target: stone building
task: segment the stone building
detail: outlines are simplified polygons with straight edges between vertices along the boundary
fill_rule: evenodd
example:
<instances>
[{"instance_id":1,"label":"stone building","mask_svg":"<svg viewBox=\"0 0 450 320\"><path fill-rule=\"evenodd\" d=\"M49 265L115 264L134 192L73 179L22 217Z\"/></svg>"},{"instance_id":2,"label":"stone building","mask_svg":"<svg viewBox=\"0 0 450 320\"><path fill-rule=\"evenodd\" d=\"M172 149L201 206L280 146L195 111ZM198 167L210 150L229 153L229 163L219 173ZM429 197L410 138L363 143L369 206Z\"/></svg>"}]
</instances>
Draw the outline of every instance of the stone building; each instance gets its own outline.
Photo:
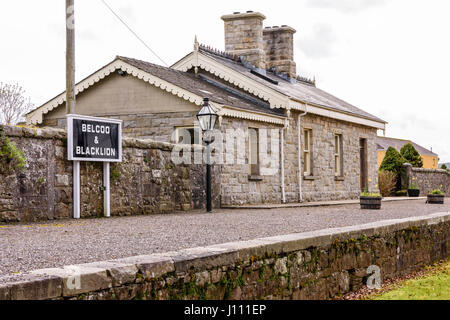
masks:
<instances>
[{"instance_id":1,"label":"stone building","mask_svg":"<svg viewBox=\"0 0 450 320\"><path fill-rule=\"evenodd\" d=\"M377 191L377 153L376 144L377 130L384 130L386 122L316 87L315 82L297 75L294 57L294 29L288 26L263 28L265 16L255 11L222 16L225 26L225 53L195 42L193 51L168 68L129 58L119 57L76 85L77 113L88 115L119 118L124 121L124 135L186 144L186 132L191 138L190 143L201 143L201 135L196 124L196 114L200 108L204 97L208 97L219 115L218 131L226 138L226 133L234 133L232 144L219 138L225 147L214 156L224 160L215 165L220 165L221 205L230 205L349 199L358 197L361 190ZM26 115L28 123L40 126L65 126L65 92ZM233 142L242 138L244 145L238 146ZM233 155L233 161L225 161L229 154ZM269 165L265 162L268 158L274 161Z\"/></svg>"}]
</instances>

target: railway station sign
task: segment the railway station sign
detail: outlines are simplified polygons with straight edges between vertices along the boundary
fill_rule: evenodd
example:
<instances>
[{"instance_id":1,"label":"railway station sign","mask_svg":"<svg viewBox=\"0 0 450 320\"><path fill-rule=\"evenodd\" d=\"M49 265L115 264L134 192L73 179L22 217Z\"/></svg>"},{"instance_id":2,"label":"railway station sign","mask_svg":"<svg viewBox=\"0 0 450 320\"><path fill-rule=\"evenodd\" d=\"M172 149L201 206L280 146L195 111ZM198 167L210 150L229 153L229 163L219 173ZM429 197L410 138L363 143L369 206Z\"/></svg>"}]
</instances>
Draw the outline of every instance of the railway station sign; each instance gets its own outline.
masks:
<instances>
[{"instance_id":1,"label":"railway station sign","mask_svg":"<svg viewBox=\"0 0 450 320\"><path fill-rule=\"evenodd\" d=\"M122 121L113 119L93 117L77 115L67 115L68 141L68 160L75 161L119 162L122 162L122 129L121 127Z\"/></svg>"}]
</instances>

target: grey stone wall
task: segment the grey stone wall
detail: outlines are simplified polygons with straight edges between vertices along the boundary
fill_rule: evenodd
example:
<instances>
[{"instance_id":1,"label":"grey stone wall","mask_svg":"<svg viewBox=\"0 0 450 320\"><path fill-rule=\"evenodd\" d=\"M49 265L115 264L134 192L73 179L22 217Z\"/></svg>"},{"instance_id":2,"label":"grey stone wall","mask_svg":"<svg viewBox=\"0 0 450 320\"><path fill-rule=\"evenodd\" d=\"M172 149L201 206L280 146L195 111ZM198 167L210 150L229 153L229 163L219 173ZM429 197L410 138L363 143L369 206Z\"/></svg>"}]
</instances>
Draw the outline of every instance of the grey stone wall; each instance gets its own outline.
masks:
<instances>
[{"instance_id":1,"label":"grey stone wall","mask_svg":"<svg viewBox=\"0 0 450 320\"><path fill-rule=\"evenodd\" d=\"M312 129L312 139L313 177L302 178L302 192L304 201L318 201L352 199L357 199L361 193L360 178L360 150L359 141L361 137L367 139L367 152L369 191L378 192L378 184L376 144L376 129L313 115L307 115L302 120L302 142L304 142L303 129ZM259 204L264 203L281 203L282 199L281 188L281 153L279 157L280 164L275 174L262 174L259 181L249 179L248 150L249 150L248 133L249 128L266 129L268 142L271 137L271 130L278 130L277 142L279 146L282 126L240 119L223 118L220 130L225 135L227 131L233 129L240 130L245 133L245 164L223 165L221 173L221 205ZM297 115L295 111L289 121L289 125L285 133L285 189L287 202L299 202L298 173L298 154ZM343 177L336 179L334 171L334 134L341 134L343 138ZM268 148L268 156L272 157L270 144ZM301 168L303 168L303 153ZM280 145L277 151L280 153Z\"/></svg>"},{"instance_id":2,"label":"grey stone wall","mask_svg":"<svg viewBox=\"0 0 450 320\"><path fill-rule=\"evenodd\" d=\"M24 171L17 169L13 162L9 163L5 161L0 161L0 222L24 222L68 218L72 217L72 163L67 161L66 132L60 129L30 129L1 126L1 130L24 154L27 160L27 165ZM172 144L131 138L123 138L123 163L111 164L111 215L115 216L137 214L165 213L203 208L205 196L204 165L184 164L176 165L171 161ZM103 217L102 163L82 162L81 167L81 217ZM219 168L215 167L213 186L214 207L220 206L220 181ZM4 146L0 137L0 149Z\"/></svg>"},{"instance_id":3,"label":"grey stone wall","mask_svg":"<svg viewBox=\"0 0 450 320\"><path fill-rule=\"evenodd\" d=\"M258 122L239 119L223 118L220 130L226 135L227 130L241 130L245 137L244 164L237 164L237 147L235 146L233 150L227 150L225 145L223 151L236 154L235 160L235 164L223 164L221 174L221 205L228 205L258 204L263 203L281 203L281 177L279 169L275 174L265 175L263 169L259 178L255 179L249 178L249 145L248 128L262 129L266 129L267 137L267 142L271 141L271 130L274 129L279 132L280 126ZM278 150L273 150L279 152L279 137L274 136ZM269 144L267 156L272 157L272 151ZM279 159L277 165L279 168Z\"/></svg>"},{"instance_id":4,"label":"grey stone wall","mask_svg":"<svg viewBox=\"0 0 450 320\"><path fill-rule=\"evenodd\" d=\"M366 138L368 146L369 191L378 192L377 180L376 149L375 141L376 137L376 129L309 114L302 119L302 128L312 129L312 137L313 177L302 180L303 200L310 201L353 199L358 198L360 193L360 165L359 138ZM249 180L248 151L248 128L255 128L266 129L268 134L267 138L269 142L272 128L278 130L278 140L282 126L234 118L224 117L220 129L224 136L229 129L237 129L245 132L245 164L216 165L217 174L214 178L221 181L220 192L222 205L234 205L268 203L281 203L282 199L281 190L281 170L279 162L277 174L261 175L262 180ZM169 143L176 127L193 125L195 116L194 112L186 112L174 113L167 113L117 116L113 118L123 119L124 134L131 137L148 138ZM289 122L289 126L285 133L285 185L287 202L299 202L298 173L298 160L297 113L293 112ZM334 133L342 134L343 140L343 164L344 170L342 179L335 179L334 172ZM302 129L302 140L304 140Z\"/></svg>"},{"instance_id":5,"label":"grey stone wall","mask_svg":"<svg viewBox=\"0 0 450 320\"><path fill-rule=\"evenodd\" d=\"M102 117L117 119L123 120L123 135L125 136L143 139L150 139L162 142L172 142L171 138L176 128L179 127L193 126L196 119L197 112L192 112L187 111L183 112L150 113L122 115L103 115ZM59 119L45 119L41 127L49 127L66 128L65 120Z\"/></svg>"},{"instance_id":6,"label":"grey stone wall","mask_svg":"<svg viewBox=\"0 0 450 320\"><path fill-rule=\"evenodd\" d=\"M440 169L436 169L414 168L409 164L405 164L406 177L404 175L402 178L403 182L405 178L406 178L407 186L410 186L413 182L419 187L421 196L425 196L431 191L436 189L440 189L446 196L450 196L450 172L445 170Z\"/></svg>"},{"instance_id":7,"label":"grey stone wall","mask_svg":"<svg viewBox=\"0 0 450 320\"><path fill-rule=\"evenodd\" d=\"M357 198L360 193L360 183L359 138L366 138L368 143L369 190L374 192L378 191L377 181L378 177L376 165L376 129L323 117L309 114L302 119L302 129L307 128L312 129L313 145L312 151L313 163L313 178L303 179L302 185L304 201L313 201L349 199ZM245 146L246 157L245 164L225 165L217 169L220 174L222 185L220 191L222 205L256 204L261 203L281 203L281 173L270 175L264 175L262 181L248 181L248 137ZM176 127L190 126L194 124L196 112L192 111L178 112L136 114L113 116L109 116L123 120L123 134L130 137L149 138L157 141L170 142ZM298 181L298 163L297 112L292 112L285 135L285 178L286 198L287 202L299 202ZM281 125L272 125L260 122L224 117L220 129L225 134L227 129L240 129L246 132L249 127L281 130ZM335 179L334 174L334 133L343 134L343 163L344 171L342 179ZM58 126L57 119L47 119L43 125Z\"/></svg>"},{"instance_id":8,"label":"grey stone wall","mask_svg":"<svg viewBox=\"0 0 450 320\"><path fill-rule=\"evenodd\" d=\"M128 115L115 117L115 118L123 120L123 134L127 136L143 139L152 139L156 141L167 142L172 142L172 136L177 127L189 126L193 126L196 119L197 112L171 112L169 113L147 114Z\"/></svg>"},{"instance_id":9,"label":"grey stone wall","mask_svg":"<svg viewBox=\"0 0 450 320\"><path fill-rule=\"evenodd\" d=\"M304 201L340 200L345 199L355 199L359 197L361 191L360 182L360 159L359 138L367 138L367 146L369 191L378 192L376 141L376 129L323 117L315 115L307 114L301 120L302 144L305 140L303 129L312 129L312 140L313 178L303 179L302 186ZM297 123L298 112L294 112L290 119L286 135L286 196L288 202L295 202L299 201L298 188L298 165L297 152L298 148ZM341 134L343 139L343 179L335 179L334 166L334 134ZM302 169L304 159L302 154Z\"/></svg>"},{"instance_id":10,"label":"grey stone wall","mask_svg":"<svg viewBox=\"0 0 450 320\"><path fill-rule=\"evenodd\" d=\"M63 268L37 270L27 274L0 278L0 300L27 300L31 299L80 300L124 300L133 299L137 300L228 299L232 300L283 299L330 299L362 288L373 274L368 267L375 266L379 268L381 283L390 278L421 269L426 265L448 258L450 242L450 213L439 213L428 216L411 218L395 221L382 221L365 225L333 229L203 247L164 253L91 263ZM73 286L74 279L79 279L78 286Z\"/></svg>"}]
</instances>

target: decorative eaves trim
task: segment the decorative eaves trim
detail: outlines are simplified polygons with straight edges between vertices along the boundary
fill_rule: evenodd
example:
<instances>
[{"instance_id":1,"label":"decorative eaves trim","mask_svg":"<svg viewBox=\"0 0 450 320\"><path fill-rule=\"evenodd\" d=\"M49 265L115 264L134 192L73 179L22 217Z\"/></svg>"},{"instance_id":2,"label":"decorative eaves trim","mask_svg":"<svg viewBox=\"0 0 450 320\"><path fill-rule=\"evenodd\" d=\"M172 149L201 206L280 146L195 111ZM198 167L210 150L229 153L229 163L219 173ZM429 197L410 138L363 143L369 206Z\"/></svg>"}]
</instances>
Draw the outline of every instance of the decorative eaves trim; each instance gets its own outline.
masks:
<instances>
[{"instance_id":1,"label":"decorative eaves trim","mask_svg":"<svg viewBox=\"0 0 450 320\"><path fill-rule=\"evenodd\" d=\"M263 122L280 125L284 125L285 121L285 118L267 115L261 113L250 111L246 111L241 109L237 109L226 106L223 106L219 112L219 116L224 117L224 116L229 117L243 119L256 121Z\"/></svg>"},{"instance_id":2,"label":"decorative eaves trim","mask_svg":"<svg viewBox=\"0 0 450 320\"><path fill-rule=\"evenodd\" d=\"M306 111L309 113L322 116L329 118L345 121L362 125L375 128L382 130L386 130L386 124L382 122L378 122L373 120L368 119L354 116L346 113L339 112L321 107L318 107L310 104L306 104L298 102L291 100L290 108L293 110L302 111L302 112Z\"/></svg>"},{"instance_id":3,"label":"decorative eaves trim","mask_svg":"<svg viewBox=\"0 0 450 320\"><path fill-rule=\"evenodd\" d=\"M174 85L151 74L141 70L117 58L116 60L93 74L75 86L75 94L77 95L92 86L119 69L137 78L145 81L159 88L190 102L200 106L203 102L203 98L177 86ZM28 124L41 124L43 121L43 115L55 109L66 101L66 96L64 92L48 102L30 113L26 116ZM217 108L218 108L217 104L211 103Z\"/></svg>"},{"instance_id":4,"label":"decorative eaves trim","mask_svg":"<svg viewBox=\"0 0 450 320\"><path fill-rule=\"evenodd\" d=\"M204 55L200 52L195 53L197 54L192 53L173 65L172 68L185 72L194 67L200 68L242 89L247 92L256 96L259 98L269 102L271 108L283 108L287 109L289 105L289 97L265 86L245 76L238 72L231 69Z\"/></svg>"}]
</instances>

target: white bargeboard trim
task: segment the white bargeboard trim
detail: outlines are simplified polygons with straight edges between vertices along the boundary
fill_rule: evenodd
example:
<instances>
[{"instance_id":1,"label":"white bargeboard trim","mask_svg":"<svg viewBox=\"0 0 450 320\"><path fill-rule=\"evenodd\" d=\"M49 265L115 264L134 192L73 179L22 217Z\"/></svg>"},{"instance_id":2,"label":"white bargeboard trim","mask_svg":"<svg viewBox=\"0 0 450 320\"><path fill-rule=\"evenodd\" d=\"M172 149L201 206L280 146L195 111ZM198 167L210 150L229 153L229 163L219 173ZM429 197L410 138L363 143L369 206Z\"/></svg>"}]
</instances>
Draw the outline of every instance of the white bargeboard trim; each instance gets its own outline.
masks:
<instances>
[{"instance_id":1,"label":"white bargeboard trim","mask_svg":"<svg viewBox=\"0 0 450 320\"><path fill-rule=\"evenodd\" d=\"M162 79L159 78L147 72L141 70L123 61L118 58L109 64L79 83L75 87L75 96L97 83L101 80L118 70L121 70L137 78L147 82L153 85L199 106L202 105L203 98ZM53 110L64 103L65 103L66 99L65 91L56 97L40 107L26 115L27 123L31 125L42 124L43 120L43 115Z\"/></svg>"}]
</instances>

